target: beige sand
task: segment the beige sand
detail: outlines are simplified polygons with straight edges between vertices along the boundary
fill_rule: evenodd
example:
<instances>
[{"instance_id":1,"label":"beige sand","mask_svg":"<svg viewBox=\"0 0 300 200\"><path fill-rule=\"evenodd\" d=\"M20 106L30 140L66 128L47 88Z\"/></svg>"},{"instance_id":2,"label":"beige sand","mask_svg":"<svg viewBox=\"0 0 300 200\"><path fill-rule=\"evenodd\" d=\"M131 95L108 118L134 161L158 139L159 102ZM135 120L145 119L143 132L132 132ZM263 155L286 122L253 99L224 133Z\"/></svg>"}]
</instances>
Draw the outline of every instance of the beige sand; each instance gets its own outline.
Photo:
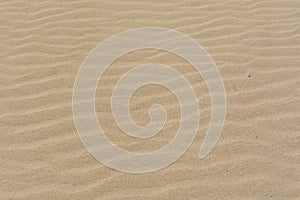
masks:
<instances>
[{"instance_id":1,"label":"beige sand","mask_svg":"<svg viewBox=\"0 0 300 200\"><path fill-rule=\"evenodd\" d=\"M231 0L205 1L131 1L127 0L97 1L31 1L0 1L0 130L1 145L0 164L0 199L300 199L300 50L300 0L284 1L280 0L254 1ZM175 29L192 37L204 46L216 63L223 77L227 93L228 108L226 121L222 136L212 152L203 161L197 158L198 151L208 127L210 116L210 99L205 83L192 67L182 59L163 51L145 50L130 53L117 60L106 72L98 85L96 107L99 121L112 141L119 146L131 151L142 152L154 150L163 146L172 138L179 125L178 105L174 96L167 89L156 86L146 86L137 91L131 102L133 120L142 125L148 122L147 110L152 103L161 103L167 109L169 118L161 133L149 140L133 139L121 132L114 123L110 109L110 96L114 85L121 75L139 63L157 62L172 66L185 75L196 91L201 109L201 120L196 140L185 154L179 160L169 167L153 173L137 175L122 173L106 167L91 156L81 143L74 125L72 115L72 89L76 74L82 61L97 44L113 34L132 28L154 26Z\"/></svg>"}]
</instances>

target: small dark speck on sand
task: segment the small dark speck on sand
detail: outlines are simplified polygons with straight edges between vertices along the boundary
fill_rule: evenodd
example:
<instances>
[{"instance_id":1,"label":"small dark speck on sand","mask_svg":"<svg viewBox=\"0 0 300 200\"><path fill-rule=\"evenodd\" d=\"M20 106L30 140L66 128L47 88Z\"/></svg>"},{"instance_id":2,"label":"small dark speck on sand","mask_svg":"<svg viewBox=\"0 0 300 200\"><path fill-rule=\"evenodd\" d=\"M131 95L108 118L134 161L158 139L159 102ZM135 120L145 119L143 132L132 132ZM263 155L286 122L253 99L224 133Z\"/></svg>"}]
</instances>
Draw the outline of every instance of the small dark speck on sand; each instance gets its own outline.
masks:
<instances>
[{"instance_id":1,"label":"small dark speck on sand","mask_svg":"<svg viewBox=\"0 0 300 200\"><path fill-rule=\"evenodd\" d=\"M248 74L248 78L252 77L250 76L252 75Z\"/></svg>"}]
</instances>

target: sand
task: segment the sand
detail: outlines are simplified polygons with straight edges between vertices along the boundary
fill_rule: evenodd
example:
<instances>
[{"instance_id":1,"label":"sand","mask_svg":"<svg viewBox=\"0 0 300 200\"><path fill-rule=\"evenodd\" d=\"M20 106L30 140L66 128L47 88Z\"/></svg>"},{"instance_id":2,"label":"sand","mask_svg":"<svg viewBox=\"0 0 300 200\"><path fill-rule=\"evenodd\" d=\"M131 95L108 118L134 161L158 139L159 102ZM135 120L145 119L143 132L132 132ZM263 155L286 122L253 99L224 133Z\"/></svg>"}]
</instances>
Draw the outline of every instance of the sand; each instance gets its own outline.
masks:
<instances>
[{"instance_id":1,"label":"sand","mask_svg":"<svg viewBox=\"0 0 300 200\"><path fill-rule=\"evenodd\" d=\"M56 1L0 1L0 134L0 199L300 199L300 193L300 25L300 0L280 1L282 0L252 1L233 0L227 1L131 1L127 0L97 1ZM182 73L189 81L195 90L201 110L201 118L196 138L186 153L172 165L156 172L144 174L129 174L110 169L98 161L84 148L75 129L72 112L72 90L76 74L85 57L100 42L112 35L128 29L147 26L165 27L179 31L193 38L205 48L215 62L223 78L227 94L227 117L221 137L212 152L203 161L197 158L200 146L207 131L211 115L209 94L202 77L198 75L191 65L179 57L163 51L153 50L142 50L130 53L120 58L110 66L100 81L96 92L96 108L98 119L110 139L117 145L129 151L144 152L155 150L167 144L173 137L179 125L180 114L177 100L172 93L163 87L151 85L140 88L132 98L130 104L132 117L140 126L149 123L148 108L154 103L159 103L166 107L169 117L162 132L149 140L131 138L120 131L113 120L110 108L110 96L115 83L126 71L140 63L157 62L172 66Z\"/></svg>"}]
</instances>

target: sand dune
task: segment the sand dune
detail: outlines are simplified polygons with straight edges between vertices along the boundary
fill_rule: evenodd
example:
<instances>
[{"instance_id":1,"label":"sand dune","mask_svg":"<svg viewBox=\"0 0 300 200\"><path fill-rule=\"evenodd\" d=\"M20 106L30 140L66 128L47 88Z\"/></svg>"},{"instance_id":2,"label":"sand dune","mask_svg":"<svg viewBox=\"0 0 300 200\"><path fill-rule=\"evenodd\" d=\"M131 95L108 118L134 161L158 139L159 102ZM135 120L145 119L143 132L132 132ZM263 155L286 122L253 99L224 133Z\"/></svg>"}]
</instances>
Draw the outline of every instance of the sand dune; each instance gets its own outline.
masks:
<instances>
[{"instance_id":1,"label":"sand dune","mask_svg":"<svg viewBox=\"0 0 300 200\"><path fill-rule=\"evenodd\" d=\"M300 199L300 45L300 4L298 0L282 1L278 0L254 1L231 0L227 1L177 1L81 1L77 0L57 1L2 1L0 3L0 139L0 193L1 199ZM208 127L211 115L209 94L204 82L191 65L181 58L164 51L154 50L140 50L125 55L112 64L99 82L96 94L96 108L98 120L110 139L117 145L129 151L142 152L152 151L165 145L172 139L179 125L180 116L178 103L174 95L164 87L150 85L140 88L132 98L130 104L132 117L140 126L149 123L148 108L154 103L161 103L168 111L168 120L160 134L148 140L129 137L118 128L113 119L110 106L110 95L117 80L127 71L138 64L156 62L172 66L183 74L189 81L196 92L201 110L201 121L195 141L185 154L176 162L167 168L148 174L127 174L109 168L98 161L84 148L75 129L72 112L72 90L77 71L86 56L97 44L112 35L129 29L148 26L163 27L179 31L193 38L205 48L214 60L222 75L227 93L227 113L226 122L220 139L211 153L203 161L197 158L198 152Z\"/></svg>"}]
</instances>

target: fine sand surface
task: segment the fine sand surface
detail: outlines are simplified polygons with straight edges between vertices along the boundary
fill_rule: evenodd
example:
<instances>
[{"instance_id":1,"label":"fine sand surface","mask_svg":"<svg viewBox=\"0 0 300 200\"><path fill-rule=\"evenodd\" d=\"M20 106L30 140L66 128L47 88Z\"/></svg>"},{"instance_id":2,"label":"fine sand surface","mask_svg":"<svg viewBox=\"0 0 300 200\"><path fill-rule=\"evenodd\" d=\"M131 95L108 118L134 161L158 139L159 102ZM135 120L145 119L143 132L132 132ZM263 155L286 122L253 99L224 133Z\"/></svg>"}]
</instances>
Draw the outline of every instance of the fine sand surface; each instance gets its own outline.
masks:
<instances>
[{"instance_id":1,"label":"fine sand surface","mask_svg":"<svg viewBox=\"0 0 300 200\"><path fill-rule=\"evenodd\" d=\"M28 0L14 1L0 0L0 158L0 199L185 199L300 199L300 0L279 0L253 1L231 0L142 1L116 0L106 1L54 0L38 1ZM144 125L149 122L148 109L153 103L161 103L168 112L168 119L161 133L149 139L138 139L127 136L116 125L113 119L110 106L110 96L115 83L124 73L138 64L156 62L174 67L188 79L197 94L201 111L201 120L196 138L186 153L171 166L152 173L135 175L124 173L108 168L94 158L85 148L81 142L74 126L72 111L72 90L76 74L83 60L96 45L110 36L128 29L149 26L170 28L181 32L193 38L205 48L215 62L223 77L227 95L227 117L221 137L212 152L203 161L197 158L200 146L207 131L211 115L209 93L202 77L198 75L191 65L179 57L163 51L149 49L136 51L125 55L112 64L99 82L96 95L96 109L99 122L111 140L117 145L129 151L140 152L152 151L164 146L173 138L179 125L180 115L178 102L173 94L165 88L155 85L144 86L135 93L130 102L132 118L137 124Z\"/></svg>"}]
</instances>

